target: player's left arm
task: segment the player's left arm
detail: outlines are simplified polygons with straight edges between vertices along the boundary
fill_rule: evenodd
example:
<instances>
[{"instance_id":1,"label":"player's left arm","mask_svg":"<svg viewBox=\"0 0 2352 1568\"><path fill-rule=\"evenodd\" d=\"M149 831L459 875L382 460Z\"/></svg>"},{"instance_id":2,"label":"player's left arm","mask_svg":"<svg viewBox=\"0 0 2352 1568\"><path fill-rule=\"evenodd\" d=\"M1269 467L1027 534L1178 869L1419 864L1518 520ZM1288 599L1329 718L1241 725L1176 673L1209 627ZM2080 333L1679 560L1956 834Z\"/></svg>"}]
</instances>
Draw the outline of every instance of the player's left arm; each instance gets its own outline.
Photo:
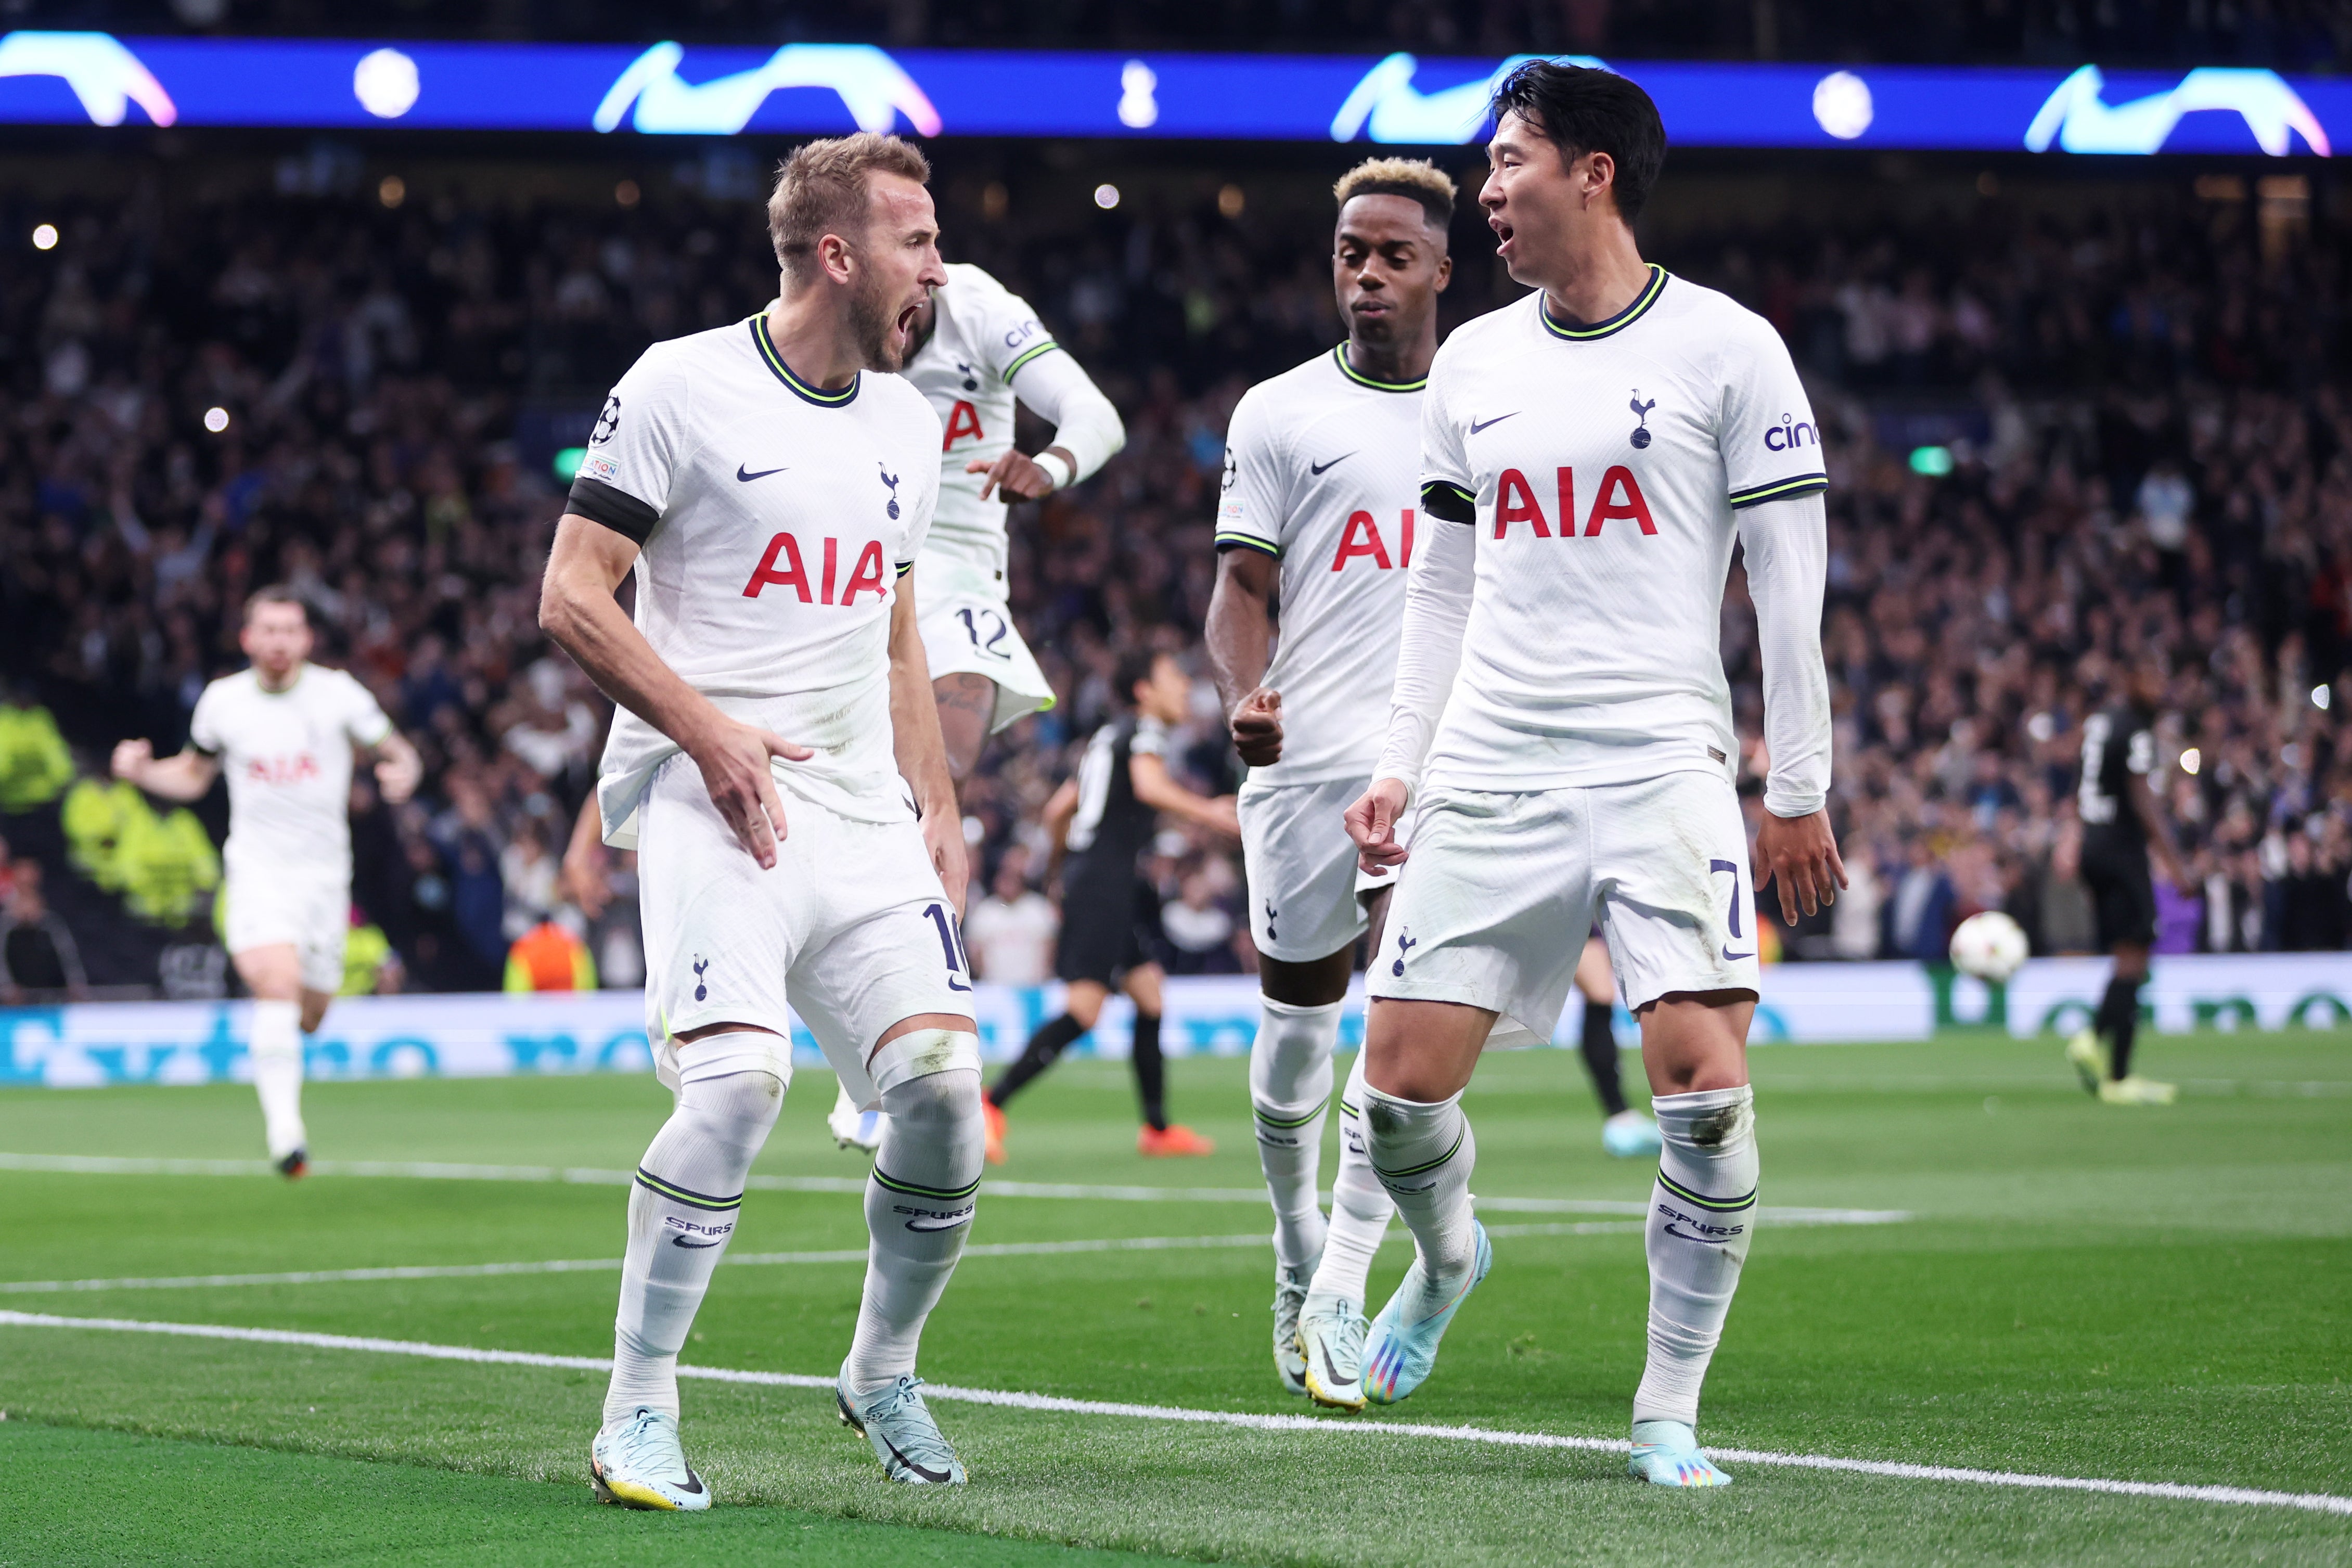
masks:
<instances>
[{"instance_id":1,"label":"player's left arm","mask_svg":"<svg viewBox=\"0 0 2352 1568\"><path fill-rule=\"evenodd\" d=\"M985 473L981 499L987 500L1000 488L1011 499L1034 500L1089 479L1125 445L1125 427L1114 405L1068 353L1057 345L1022 300L1011 297L1001 331L992 327L991 339L1003 350L1003 375L1020 401L1055 428L1052 442L1034 458L1011 449L992 463L974 458L965 471Z\"/></svg>"},{"instance_id":2,"label":"player's left arm","mask_svg":"<svg viewBox=\"0 0 2352 1568\"><path fill-rule=\"evenodd\" d=\"M1763 665L1766 745L1770 763L1752 871L1757 890L1777 883L1783 917L1790 923L1831 903L1846 879L1826 809L1832 762L1832 717L1820 634L1828 559L1824 495L1828 482L1818 426L1787 348L1769 321L1741 311L1721 340L1717 440L1743 549Z\"/></svg>"},{"instance_id":3,"label":"player's left arm","mask_svg":"<svg viewBox=\"0 0 2352 1568\"><path fill-rule=\"evenodd\" d=\"M1820 630L1827 558L1825 509L1821 491L1748 506L1738 514L1750 593L1756 610L1763 669L1765 740L1769 760L1764 815L1758 835L1754 879L1758 890L1777 883L1783 917L1790 924L1830 903L1848 882L1826 809L1832 759L1832 723Z\"/></svg>"},{"instance_id":4,"label":"player's left arm","mask_svg":"<svg viewBox=\"0 0 2352 1568\"><path fill-rule=\"evenodd\" d=\"M889 679L894 751L899 772L914 791L925 843L948 898L961 914L967 897L968 868L961 817L949 768L927 659L918 626L912 574L900 577L889 629Z\"/></svg>"},{"instance_id":5,"label":"player's left arm","mask_svg":"<svg viewBox=\"0 0 2352 1568\"><path fill-rule=\"evenodd\" d=\"M2186 883L2180 849L2169 818L2162 807L2158 791L2148 786L2154 769L2153 732L2142 731L2150 741L2142 758L2136 735L2126 763L2138 785L2125 792L2150 845L2158 873L2177 889ZM2132 766L2135 762L2145 760L2147 766Z\"/></svg>"},{"instance_id":6,"label":"player's left arm","mask_svg":"<svg viewBox=\"0 0 2352 1568\"><path fill-rule=\"evenodd\" d=\"M373 759L374 777L384 800L394 806L404 803L412 796L422 779L422 759L414 745L394 728L373 744L362 749Z\"/></svg>"}]
</instances>

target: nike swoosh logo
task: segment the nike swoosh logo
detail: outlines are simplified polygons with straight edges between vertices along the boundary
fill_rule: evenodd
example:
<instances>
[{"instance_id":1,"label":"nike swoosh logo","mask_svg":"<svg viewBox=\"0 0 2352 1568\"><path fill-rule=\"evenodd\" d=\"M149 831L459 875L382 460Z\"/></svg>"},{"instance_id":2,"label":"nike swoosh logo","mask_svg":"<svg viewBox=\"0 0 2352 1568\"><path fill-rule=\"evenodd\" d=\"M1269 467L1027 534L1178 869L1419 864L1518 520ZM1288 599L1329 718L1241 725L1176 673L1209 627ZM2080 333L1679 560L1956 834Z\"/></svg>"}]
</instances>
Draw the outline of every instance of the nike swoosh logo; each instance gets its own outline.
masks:
<instances>
[{"instance_id":1,"label":"nike swoosh logo","mask_svg":"<svg viewBox=\"0 0 2352 1568\"><path fill-rule=\"evenodd\" d=\"M1664 1234L1708 1245L1724 1245L1729 1238L1713 1238L1692 1235L1678 1230L1671 1223L1664 1227Z\"/></svg>"},{"instance_id":2,"label":"nike swoosh logo","mask_svg":"<svg viewBox=\"0 0 2352 1568\"><path fill-rule=\"evenodd\" d=\"M1722 957L1728 962L1737 962L1756 956L1754 952L1741 953L1733 952L1727 945L1722 951Z\"/></svg>"},{"instance_id":3,"label":"nike swoosh logo","mask_svg":"<svg viewBox=\"0 0 2352 1568\"><path fill-rule=\"evenodd\" d=\"M770 476L778 472L786 471L785 466L755 473L746 471L743 466L739 464L737 478L740 482L748 482Z\"/></svg>"},{"instance_id":4,"label":"nike swoosh logo","mask_svg":"<svg viewBox=\"0 0 2352 1568\"><path fill-rule=\"evenodd\" d=\"M1318 477L1334 466L1357 454L1352 451L1318 465L1310 464L1310 474Z\"/></svg>"},{"instance_id":5,"label":"nike swoosh logo","mask_svg":"<svg viewBox=\"0 0 2352 1568\"><path fill-rule=\"evenodd\" d=\"M719 1241L702 1242L698 1243L690 1241L682 1236L673 1237L673 1246L689 1249L704 1249L719 1246Z\"/></svg>"},{"instance_id":6,"label":"nike swoosh logo","mask_svg":"<svg viewBox=\"0 0 2352 1568\"><path fill-rule=\"evenodd\" d=\"M1476 434L1493 426L1516 416L1517 410L1482 422L1474 421L1469 426L1469 434Z\"/></svg>"},{"instance_id":7,"label":"nike swoosh logo","mask_svg":"<svg viewBox=\"0 0 2352 1568\"><path fill-rule=\"evenodd\" d=\"M883 1441L894 1458L904 1468L929 1482L935 1484L948 1484L951 1479L951 1472L929 1469L909 1459L884 1434Z\"/></svg>"}]
</instances>

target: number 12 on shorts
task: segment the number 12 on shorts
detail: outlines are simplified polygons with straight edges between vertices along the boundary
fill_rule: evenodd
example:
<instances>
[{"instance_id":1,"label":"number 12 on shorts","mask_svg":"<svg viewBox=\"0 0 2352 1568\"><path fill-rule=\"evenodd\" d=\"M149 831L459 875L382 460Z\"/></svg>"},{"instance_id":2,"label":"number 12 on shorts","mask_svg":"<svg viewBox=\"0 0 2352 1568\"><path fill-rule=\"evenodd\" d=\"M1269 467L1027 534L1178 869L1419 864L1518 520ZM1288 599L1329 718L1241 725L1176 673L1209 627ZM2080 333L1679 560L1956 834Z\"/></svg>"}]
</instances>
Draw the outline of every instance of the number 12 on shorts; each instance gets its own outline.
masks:
<instances>
[{"instance_id":1,"label":"number 12 on shorts","mask_svg":"<svg viewBox=\"0 0 2352 1568\"><path fill-rule=\"evenodd\" d=\"M969 977L971 972L968 955L961 942L960 925L951 912L940 903L934 902L926 906L924 913L935 925L943 951L949 973L949 989L958 992L969 992L973 987L959 975Z\"/></svg>"},{"instance_id":2,"label":"number 12 on shorts","mask_svg":"<svg viewBox=\"0 0 2352 1568\"><path fill-rule=\"evenodd\" d=\"M999 646L1009 634L1009 624L1002 615L991 610L982 610L977 620L972 609L966 607L956 610L955 615L963 623L974 649L1002 658L1011 658L1011 652L999 649ZM993 623L993 630L983 638L981 618Z\"/></svg>"}]
</instances>

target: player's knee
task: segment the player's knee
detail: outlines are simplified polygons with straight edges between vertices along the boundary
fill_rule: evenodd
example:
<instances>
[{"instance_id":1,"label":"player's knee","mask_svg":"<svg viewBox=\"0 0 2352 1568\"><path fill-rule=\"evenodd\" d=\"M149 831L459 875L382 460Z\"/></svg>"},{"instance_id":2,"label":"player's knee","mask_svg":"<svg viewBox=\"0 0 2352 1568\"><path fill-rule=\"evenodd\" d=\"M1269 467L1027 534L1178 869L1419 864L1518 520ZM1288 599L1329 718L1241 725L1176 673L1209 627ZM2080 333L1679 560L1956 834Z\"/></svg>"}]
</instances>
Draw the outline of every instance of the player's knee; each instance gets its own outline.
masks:
<instances>
[{"instance_id":1,"label":"player's knee","mask_svg":"<svg viewBox=\"0 0 2352 1568\"><path fill-rule=\"evenodd\" d=\"M898 1116L891 1100L895 1090L921 1084L931 1079L968 1079L971 1115L979 1116L978 1088L980 1063L977 1037L971 1030L927 1026L898 1034L877 1047L868 1061L868 1069L887 1113ZM950 1091L951 1086L934 1085L922 1090L917 1098L929 1099Z\"/></svg>"},{"instance_id":2,"label":"player's knee","mask_svg":"<svg viewBox=\"0 0 2352 1568\"><path fill-rule=\"evenodd\" d=\"M786 1086L776 1074L754 1069L688 1080L680 1087L677 1102L682 1110L739 1126L770 1129L778 1118Z\"/></svg>"},{"instance_id":3,"label":"player's knee","mask_svg":"<svg viewBox=\"0 0 2352 1568\"><path fill-rule=\"evenodd\" d=\"M982 1113L981 1075L976 1066L933 1072L896 1083L882 1092L882 1107L896 1126L910 1133L936 1138L949 1137L978 1122Z\"/></svg>"}]
</instances>

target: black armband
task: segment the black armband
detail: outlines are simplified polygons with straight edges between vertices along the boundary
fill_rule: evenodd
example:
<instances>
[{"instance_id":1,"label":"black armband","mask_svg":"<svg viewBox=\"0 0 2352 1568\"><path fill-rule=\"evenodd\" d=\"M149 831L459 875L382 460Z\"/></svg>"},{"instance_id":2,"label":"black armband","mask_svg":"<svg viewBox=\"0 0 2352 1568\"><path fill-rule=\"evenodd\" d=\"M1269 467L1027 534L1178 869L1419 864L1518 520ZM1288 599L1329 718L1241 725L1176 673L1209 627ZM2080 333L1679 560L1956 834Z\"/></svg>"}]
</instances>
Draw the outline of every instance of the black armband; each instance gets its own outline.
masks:
<instances>
[{"instance_id":1,"label":"black armband","mask_svg":"<svg viewBox=\"0 0 2352 1568\"><path fill-rule=\"evenodd\" d=\"M1475 521L1475 498L1471 492L1449 481L1431 480L1422 486L1423 509L1431 517L1465 525Z\"/></svg>"},{"instance_id":2,"label":"black armband","mask_svg":"<svg viewBox=\"0 0 2352 1568\"><path fill-rule=\"evenodd\" d=\"M590 519L642 545L649 536L661 515L654 507L611 485L582 475L574 479L569 494L566 510Z\"/></svg>"}]
</instances>

